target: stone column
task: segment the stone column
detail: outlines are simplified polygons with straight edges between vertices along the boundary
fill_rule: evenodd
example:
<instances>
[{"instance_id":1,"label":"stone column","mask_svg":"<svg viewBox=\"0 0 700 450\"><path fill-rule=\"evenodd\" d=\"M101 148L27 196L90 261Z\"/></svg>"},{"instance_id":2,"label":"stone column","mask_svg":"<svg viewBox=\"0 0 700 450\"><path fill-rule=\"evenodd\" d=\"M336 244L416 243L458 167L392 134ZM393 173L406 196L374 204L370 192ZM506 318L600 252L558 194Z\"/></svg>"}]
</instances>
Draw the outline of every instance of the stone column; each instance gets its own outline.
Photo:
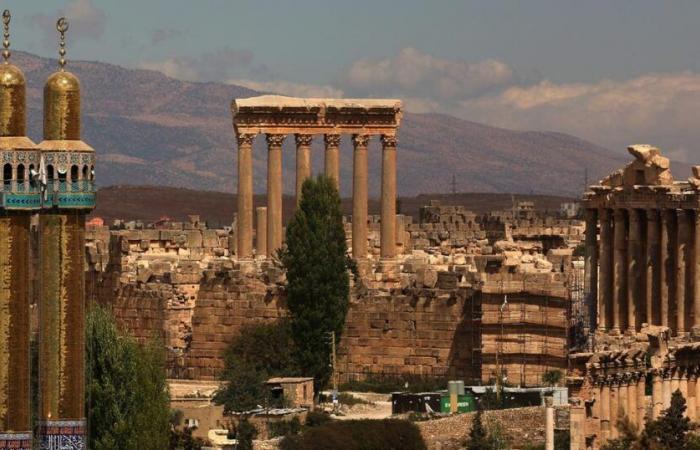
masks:
<instances>
[{"instance_id":1,"label":"stone column","mask_svg":"<svg viewBox=\"0 0 700 450\"><path fill-rule=\"evenodd\" d=\"M598 226L598 211L595 209L587 209L585 213L586 227L585 250L585 277L584 284L585 297L590 306L589 317L589 321L591 329L596 329L598 321L597 315L598 283L598 248L597 244Z\"/></svg>"},{"instance_id":2,"label":"stone column","mask_svg":"<svg viewBox=\"0 0 700 450\"><path fill-rule=\"evenodd\" d=\"M636 414L638 430L642 430L645 424L646 402L646 377L644 373L640 373L638 378L636 388L636 398L637 414Z\"/></svg>"},{"instance_id":3,"label":"stone column","mask_svg":"<svg viewBox=\"0 0 700 450\"><path fill-rule=\"evenodd\" d=\"M268 154L267 185L267 255L272 257L282 245L282 200L283 196L282 189L282 145L286 136L279 134L267 134Z\"/></svg>"},{"instance_id":4,"label":"stone column","mask_svg":"<svg viewBox=\"0 0 700 450\"><path fill-rule=\"evenodd\" d=\"M238 177L237 200L237 248L236 252L238 258L248 258L252 256L253 216L253 175L252 152L252 146L255 134L242 133L237 135L238 153Z\"/></svg>"},{"instance_id":5,"label":"stone column","mask_svg":"<svg viewBox=\"0 0 700 450\"><path fill-rule=\"evenodd\" d=\"M586 424L585 409L579 398L572 398L570 401L570 450L586 450L585 434Z\"/></svg>"},{"instance_id":6,"label":"stone column","mask_svg":"<svg viewBox=\"0 0 700 450\"><path fill-rule=\"evenodd\" d=\"M616 376L611 380L610 407L610 431L611 429L610 436L612 438L618 438L618 428L617 424L618 422L619 406L620 408L619 395L620 391L619 386L619 381Z\"/></svg>"},{"instance_id":7,"label":"stone column","mask_svg":"<svg viewBox=\"0 0 700 450\"><path fill-rule=\"evenodd\" d=\"M545 450L554 450L554 416L553 397L547 395L545 398L546 409L545 426Z\"/></svg>"},{"instance_id":8,"label":"stone column","mask_svg":"<svg viewBox=\"0 0 700 450\"><path fill-rule=\"evenodd\" d=\"M694 245L693 257L691 259L692 268L693 272L692 276L694 292L693 290L694 317L694 321L693 319L694 326L699 328L698 331L700 334L700 211L695 211L694 224L694 231L693 235ZM700 406L700 401L697 401L699 408Z\"/></svg>"},{"instance_id":9,"label":"stone column","mask_svg":"<svg viewBox=\"0 0 700 450\"><path fill-rule=\"evenodd\" d=\"M627 231L625 214L624 210L618 209L614 211L614 293L613 316L613 331L619 331L624 328L623 319L621 312L623 305L627 304L628 295L627 286Z\"/></svg>"},{"instance_id":10,"label":"stone column","mask_svg":"<svg viewBox=\"0 0 700 450\"><path fill-rule=\"evenodd\" d=\"M628 380L627 395L627 399L626 414L629 419L630 423L634 424L637 423L637 383L636 374L630 376Z\"/></svg>"},{"instance_id":11,"label":"stone column","mask_svg":"<svg viewBox=\"0 0 700 450\"><path fill-rule=\"evenodd\" d=\"M629 380L628 376L626 374L621 376L619 381L618 396L618 408L616 416L617 421L616 424L619 434L619 426L621 419L629 414L628 410L628 402Z\"/></svg>"},{"instance_id":12,"label":"stone column","mask_svg":"<svg viewBox=\"0 0 700 450\"><path fill-rule=\"evenodd\" d=\"M660 306L659 302L660 294L660 242L659 215L658 211L654 209L646 210L647 226L646 253L646 302L647 322L652 325L660 325Z\"/></svg>"},{"instance_id":13,"label":"stone column","mask_svg":"<svg viewBox=\"0 0 700 450\"><path fill-rule=\"evenodd\" d=\"M685 327L688 322L687 317L689 310L687 307L689 298L686 294L687 283L686 272L687 265L690 260L690 254L689 250L692 245L692 239L689 214L684 210L677 210L678 238L676 265L675 272L677 276L675 285L676 289L677 317L677 333L684 333L689 330Z\"/></svg>"},{"instance_id":14,"label":"stone column","mask_svg":"<svg viewBox=\"0 0 700 450\"><path fill-rule=\"evenodd\" d=\"M397 141L396 136L384 135L381 137L382 147L382 167L381 202L381 234L380 238L381 252L381 257L389 259L396 257L396 151Z\"/></svg>"},{"instance_id":15,"label":"stone column","mask_svg":"<svg viewBox=\"0 0 700 450\"><path fill-rule=\"evenodd\" d=\"M256 207L256 256L263 256L267 255L267 207Z\"/></svg>"},{"instance_id":16,"label":"stone column","mask_svg":"<svg viewBox=\"0 0 700 450\"><path fill-rule=\"evenodd\" d=\"M369 136L357 134L353 136L354 153L353 176L353 202L352 225L352 247L354 259L363 259L367 257L367 227L368 193L367 152Z\"/></svg>"},{"instance_id":17,"label":"stone column","mask_svg":"<svg viewBox=\"0 0 700 450\"><path fill-rule=\"evenodd\" d=\"M658 370L654 370L652 373L652 419L659 418L663 409L664 395L664 389L663 374Z\"/></svg>"},{"instance_id":18,"label":"stone column","mask_svg":"<svg viewBox=\"0 0 700 450\"><path fill-rule=\"evenodd\" d=\"M634 333L641 325L640 317L642 310L646 308L645 303L639 304L644 297L643 278L643 263L642 231L639 213L635 208L628 211L629 221L628 262L628 297L627 301L628 325L628 331Z\"/></svg>"},{"instance_id":19,"label":"stone column","mask_svg":"<svg viewBox=\"0 0 700 450\"><path fill-rule=\"evenodd\" d=\"M611 214L609 209L602 209L599 211L600 223L600 261L599 284L599 330L605 331L611 328L613 324L609 321L612 310L613 297L612 248L612 237Z\"/></svg>"},{"instance_id":20,"label":"stone column","mask_svg":"<svg viewBox=\"0 0 700 450\"><path fill-rule=\"evenodd\" d=\"M335 180L337 189L339 189L339 159L339 152L341 137L339 134L326 134L324 137L325 148L324 171L326 176Z\"/></svg>"},{"instance_id":21,"label":"stone column","mask_svg":"<svg viewBox=\"0 0 700 450\"><path fill-rule=\"evenodd\" d=\"M297 206L301 200L302 186L305 180L311 176L311 154L310 147L312 142L313 136L308 134L295 134L296 152L296 187L295 192Z\"/></svg>"},{"instance_id":22,"label":"stone column","mask_svg":"<svg viewBox=\"0 0 700 450\"><path fill-rule=\"evenodd\" d=\"M695 422L697 418L696 389L697 379L697 374L694 368L688 368L688 394L686 398L687 406L687 413L691 421Z\"/></svg>"},{"instance_id":23,"label":"stone column","mask_svg":"<svg viewBox=\"0 0 700 450\"><path fill-rule=\"evenodd\" d=\"M672 374L673 376L672 370L664 370L663 385L663 409L669 408L671 400L672 388Z\"/></svg>"},{"instance_id":24,"label":"stone column","mask_svg":"<svg viewBox=\"0 0 700 450\"><path fill-rule=\"evenodd\" d=\"M671 256L669 251L670 241L670 229L672 226L672 222L670 218L670 212L664 209L661 213L660 229L661 227L660 254L660 304L661 326L670 327L669 307L670 275L670 270Z\"/></svg>"},{"instance_id":25,"label":"stone column","mask_svg":"<svg viewBox=\"0 0 700 450\"><path fill-rule=\"evenodd\" d=\"M687 372L685 368L681 371L679 370L680 374L679 375L679 386L678 388L686 401L687 403L688 395L688 383ZM687 415L687 408L686 410L686 417Z\"/></svg>"},{"instance_id":26,"label":"stone column","mask_svg":"<svg viewBox=\"0 0 700 450\"><path fill-rule=\"evenodd\" d=\"M600 409L601 413L601 428L602 440L603 442L607 440L611 437L611 396L609 380L603 378L601 386L601 405Z\"/></svg>"}]
</instances>

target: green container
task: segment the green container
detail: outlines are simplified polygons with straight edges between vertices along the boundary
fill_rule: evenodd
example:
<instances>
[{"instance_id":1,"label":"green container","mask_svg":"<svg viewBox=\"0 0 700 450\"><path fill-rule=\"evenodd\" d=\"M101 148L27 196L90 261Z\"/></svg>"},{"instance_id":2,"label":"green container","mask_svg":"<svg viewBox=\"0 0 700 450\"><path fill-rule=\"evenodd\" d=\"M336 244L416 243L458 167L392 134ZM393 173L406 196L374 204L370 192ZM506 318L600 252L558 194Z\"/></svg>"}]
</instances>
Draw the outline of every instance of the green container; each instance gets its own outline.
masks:
<instances>
[{"instance_id":1,"label":"green container","mask_svg":"<svg viewBox=\"0 0 700 450\"><path fill-rule=\"evenodd\" d=\"M463 395L458 395L458 407L457 412L461 413L468 412L472 412L476 410L476 403L474 397L470 394ZM450 396L441 396L441 412L445 413L449 413L451 411L450 404Z\"/></svg>"}]
</instances>

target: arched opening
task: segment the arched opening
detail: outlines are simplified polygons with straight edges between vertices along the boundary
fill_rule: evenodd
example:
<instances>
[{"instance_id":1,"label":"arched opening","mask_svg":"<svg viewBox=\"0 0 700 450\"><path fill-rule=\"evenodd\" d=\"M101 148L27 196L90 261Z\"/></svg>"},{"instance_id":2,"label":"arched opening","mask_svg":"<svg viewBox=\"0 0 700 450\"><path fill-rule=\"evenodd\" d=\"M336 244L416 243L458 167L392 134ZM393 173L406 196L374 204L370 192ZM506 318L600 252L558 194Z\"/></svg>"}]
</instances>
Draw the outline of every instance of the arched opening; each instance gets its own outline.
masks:
<instances>
[{"instance_id":1,"label":"arched opening","mask_svg":"<svg viewBox=\"0 0 700 450\"><path fill-rule=\"evenodd\" d=\"M53 192L55 184L54 183L55 175L54 168L52 165L48 165L46 169L47 187L47 191L49 192Z\"/></svg>"},{"instance_id":2,"label":"arched opening","mask_svg":"<svg viewBox=\"0 0 700 450\"><path fill-rule=\"evenodd\" d=\"M82 168L82 177L84 180L88 180L89 179L88 174L88 166L86 165L85 164Z\"/></svg>"},{"instance_id":3,"label":"arched opening","mask_svg":"<svg viewBox=\"0 0 700 450\"><path fill-rule=\"evenodd\" d=\"M3 188L5 191L9 191L11 187L12 179L12 165L8 163L3 166Z\"/></svg>"},{"instance_id":4,"label":"arched opening","mask_svg":"<svg viewBox=\"0 0 700 450\"><path fill-rule=\"evenodd\" d=\"M57 171L58 173L59 191L64 192L65 192L67 188L66 184L67 180L67 173L66 169L62 170L59 168Z\"/></svg>"},{"instance_id":5,"label":"arched opening","mask_svg":"<svg viewBox=\"0 0 700 450\"><path fill-rule=\"evenodd\" d=\"M16 186L18 191L24 191L25 173L25 167L23 164L19 164L17 168L17 182Z\"/></svg>"},{"instance_id":6,"label":"arched opening","mask_svg":"<svg viewBox=\"0 0 700 450\"><path fill-rule=\"evenodd\" d=\"M94 166L90 166L90 178L88 178L92 181L94 181L95 172L94 171Z\"/></svg>"},{"instance_id":7,"label":"arched opening","mask_svg":"<svg viewBox=\"0 0 700 450\"><path fill-rule=\"evenodd\" d=\"M34 164L30 164L28 168L27 179L28 177L29 183L31 188L34 188L36 184L35 180L36 174L36 172Z\"/></svg>"},{"instance_id":8,"label":"arched opening","mask_svg":"<svg viewBox=\"0 0 700 450\"><path fill-rule=\"evenodd\" d=\"M74 165L71 168L71 172L70 176L71 182L76 182L78 181L79 171L78 166Z\"/></svg>"}]
</instances>

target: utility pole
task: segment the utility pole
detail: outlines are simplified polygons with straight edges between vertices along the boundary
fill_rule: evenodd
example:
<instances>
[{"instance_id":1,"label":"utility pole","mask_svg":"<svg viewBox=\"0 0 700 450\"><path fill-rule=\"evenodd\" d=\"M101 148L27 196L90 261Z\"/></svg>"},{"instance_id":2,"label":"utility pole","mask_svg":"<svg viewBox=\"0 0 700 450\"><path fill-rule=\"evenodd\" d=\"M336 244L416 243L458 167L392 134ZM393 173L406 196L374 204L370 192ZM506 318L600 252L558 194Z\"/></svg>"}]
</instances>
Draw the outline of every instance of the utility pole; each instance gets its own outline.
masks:
<instances>
[{"instance_id":1,"label":"utility pole","mask_svg":"<svg viewBox=\"0 0 700 450\"><path fill-rule=\"evenodd\" d=\"M332 349L331 354L332 379L333 387L332 396L334 408L337 406L338 390L337 366L336 349L336 334L334 330L329 332L331 339L331 345Z\"/></svg>"}]
</instances>

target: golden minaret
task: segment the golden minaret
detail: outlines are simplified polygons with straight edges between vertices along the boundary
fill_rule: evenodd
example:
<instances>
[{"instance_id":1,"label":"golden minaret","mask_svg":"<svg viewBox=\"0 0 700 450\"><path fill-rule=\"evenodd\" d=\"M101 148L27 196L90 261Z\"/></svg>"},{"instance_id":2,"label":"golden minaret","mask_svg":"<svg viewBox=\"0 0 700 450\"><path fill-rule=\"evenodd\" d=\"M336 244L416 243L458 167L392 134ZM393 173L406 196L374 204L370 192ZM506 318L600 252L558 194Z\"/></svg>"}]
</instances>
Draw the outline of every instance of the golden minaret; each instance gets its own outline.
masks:
<instances>
[{"instance_id":1,"label":"golden minaret","mask_svg":"<svg viewBox=\"0 0 700 450\"><path fill-rule=\"evenodd\" d=\"M0 194L0 441L4 448L31 449L30 382L30 223L32 213L40 208L40 196L38 186L30 177L39 166L39 154L33 142L26 137L26 82L21 70L10 63L9 36L10 12L5 10L2 16L4 32L3 47L3 61L0 65L0 155L2 183Z\"/></svg>"},{"instance_id":2,"label":"golden minaret","mask_svg":"<svg viewBox=\"0 0 700 450\"><path fill-rule=\"evenodd\" d=\"M44 187L43 208L39 223L39 241L41 289L39 311L39 336L40 436L42 449L85 448L85 281L84 276L85 216L95 205L94 178L94 150L81 140L80 82L76 76L65 70L65 35L69 23L62 17L56 24L60 36L59 69L49 77L44 88L44 139L38 146L42 153L42 166L41 175Z\"/></svg>"}]
</instances>

